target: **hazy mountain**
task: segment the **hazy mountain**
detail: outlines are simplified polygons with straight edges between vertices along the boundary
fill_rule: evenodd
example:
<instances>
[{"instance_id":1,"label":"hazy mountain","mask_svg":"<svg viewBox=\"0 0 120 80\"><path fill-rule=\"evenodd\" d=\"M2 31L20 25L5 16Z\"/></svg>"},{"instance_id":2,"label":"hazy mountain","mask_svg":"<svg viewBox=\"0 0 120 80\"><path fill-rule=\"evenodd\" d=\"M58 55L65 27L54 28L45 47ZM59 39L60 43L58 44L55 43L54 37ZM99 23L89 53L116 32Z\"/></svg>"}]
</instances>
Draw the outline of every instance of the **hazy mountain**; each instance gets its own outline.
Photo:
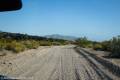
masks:
<instances>
[{"instance_id":1,"label":"hazy mountain","mask_svg":"<svg viewBox=\"0 0 120 80\"><path fill-rule=\"evenodd\" d=\"M56 34L52 34L54 35L47 35L44 37L49 38L58 39L71 40L73 41L77 39L77 37L71 36L67 36Z\"/></svg>"}]
</instances>

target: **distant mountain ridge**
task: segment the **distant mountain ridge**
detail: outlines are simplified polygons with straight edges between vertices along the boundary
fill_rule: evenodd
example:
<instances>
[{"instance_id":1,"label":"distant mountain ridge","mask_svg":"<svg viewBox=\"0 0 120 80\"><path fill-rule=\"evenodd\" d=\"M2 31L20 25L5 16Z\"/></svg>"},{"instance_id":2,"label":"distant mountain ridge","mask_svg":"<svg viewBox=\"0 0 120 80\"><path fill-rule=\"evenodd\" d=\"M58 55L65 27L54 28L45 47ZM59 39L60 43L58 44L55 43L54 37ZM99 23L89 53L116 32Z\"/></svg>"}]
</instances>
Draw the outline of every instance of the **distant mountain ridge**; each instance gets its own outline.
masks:
<instances>
[{"instance_id":1,"label":"distant mountain ridge","mask_svg":"<svg viewBox=\"0 0 120 80\"><path fill-rule=\"evenodd\" d=\"M48 38L55 39L59 39L66 40L73 41L77 39L77 37L71 36L67 36L56 34L43 36L38 36L25 34L17 33L6 32L0 31L0 38L7 38L11 39L9 38L14 39L18 39L16 40L25 39L29 39L42 40L47 40Z\"/></svg>"},{"instance_id":2,"label":"distant mountain ridge","mask_svg":"<svg viewBox=\"0 0 120 80\"><path fill-rule=\"evenodd\" d=\"M0 38L4 38L8 39L6 38L19 40L22 39L29 39L42 40L47 40L47 38L40 36L31 35L18 33L6 32L0 31Z\"/></svg>"},{"instance_id":3,"label":"distant mountain ridge","mask_svg":"<svg viewBox=\"0 0 120 80\"><path fill-rule=\"evenodd\" d=\"M65 35L54 34L52 35L48 35L44 36L47 38L60 39L73 41L77 39L77 37L71 36L65 36L67 35L63 36Z\"/></svg>"}]
</instances>

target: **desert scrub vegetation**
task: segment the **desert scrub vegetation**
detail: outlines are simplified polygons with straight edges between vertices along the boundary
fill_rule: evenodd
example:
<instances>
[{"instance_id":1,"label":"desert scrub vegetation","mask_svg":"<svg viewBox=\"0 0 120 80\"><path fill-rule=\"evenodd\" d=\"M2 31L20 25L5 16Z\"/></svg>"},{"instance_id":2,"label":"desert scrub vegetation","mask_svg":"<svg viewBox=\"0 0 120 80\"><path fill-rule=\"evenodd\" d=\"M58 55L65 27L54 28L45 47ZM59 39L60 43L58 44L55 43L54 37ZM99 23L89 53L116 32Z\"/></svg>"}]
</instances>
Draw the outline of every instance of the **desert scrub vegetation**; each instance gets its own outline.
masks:
<instances>
[{"instance_id":1,"label":"desert scrub vegetation","mask_svg":"<svg viewBox=\"0 0 120 80\"><path fill-rule=\"evenodd\" d=\"M39 41L39 45L42 46L51 46L52 44L52 42L48 41Z\"/></svg>"},{"instance_id":2,"label":"desert scrub vegetation","mask_svg":"<svg viewBox=\"0 0 120 80\"><path fill-rule=\"evenodd\" d=\"M4 39L0 39L0 50L4 49L6 44L6 41Z\"/></svg>"},{"instance_id":3,"label":"desert scrub vegetation","mask_svg":"<svg viewBox=\"0 0 120 80\"><path fill-rule=\"evenodd\" d=\"M116 57L120 58L120 36L116 36L118 37L113 37L110 41L110 48L111 54L108 56L112 57Z\"/></svg>"},{"instance_id":4,"label":"desert scrub vegetation","mask_svg":"<svg viewBox=\"0 0 120 80\"><path fill-rule=\"evenodd\" d=\"M46 46L59 45L64 45L59 42L57 42L51 41L53 42L46 40L48 41L42 40L38 41L40 40L31 40L33 39L29 40L20 40L6 39L0 39L0 50L3 50L4 49L12 51L16 53L22 52L22 51L30 49L35 49L39 47L40 46Z\"/></svg>"},{"instance_id":5,"label":"desert scrub vegetation","mask_svg":"<svg viewBox=\"0 0 120 80\"><path fill-rule=\"evenodd\" d=\"M29 35L25 34L13 33L4 32L0 32L0 50L5 50L3 49L8 50L15 52L16 53L17 53L21 52L25 50L31 49L35 49L39 47L40 46L44 46L59 45L64 45L68 43L66 43L67 41L66 40L58 39L54 39L42 37Z\"/></svg>"},{"instance_id":6,"label":"desert scrub vegetation","mask_svg":"<svg viewBox=\"0 0 120 80\"><path fill-rule=\"evenodd\" d=\"M81 47L86 48L92 48L93 46L92 42L85 37L82 37L77 39L75 44L76 44Z\"/></svg>"},{"instance_id":7,"label":"desert scrub vegetation","mask_svg":"<svg viewBox=\"0 0 120 80\"><path fill-rule=\"evenodd\" d=\"M14 40L15 41L10 42L12 43L7 43L5 46L6 51L7 50L10 50L14 52L18 53L25 50L25 45L21 43Z\"/></svg>"},{"instance_id":8,"label":"desert scrub vegetation","mask_svg":"<svg viewBox=\"0 0 120 80\"><path fill-rule=\"evenodd\" d=\"M80 38L76 40L76 44L81 47L86 48L91 48L95 50L100 50L112 52L109 54L109 58L110 57L120 58L120 36L116 36L118 37L113 37L112 39L105 41L100 42L92 41L88 40L86 37Z\"/></svg>"},{"instance_id":9,"label":"desert scrub vegetation","mask_svg":"<svg viewBox=\"0 0 120 80\"><path fill-rule=\"evenodd\" d=\"M24 45L21 43L15 40L12 40L0 39L0 49L3 50L3 49L10 50L17 53L25 50L25 45Z\"/></svg>"},{"instance_id":10,"label":"desert scrub vegetation","mask_svg":"<svg viewBox=\"0 0 120 80\"><path fill-rule=\"evenodd\" d=\"M22 45L23 43L27 49L35 49L39 47L39 42L34 40L24 40L26 41L22 41Z\"/></svg>"},{"instance_id":11,"label":"desert scrub vegetation","mask_svg":"<svg viewBox=\"0 0 120 80\"><path fill-rule=\"evenodd\" d=\"M93 45L93 49L96 50L103 50L102 47L103 46L99 43L97 43Z\"/></svg>"}]
</instances>

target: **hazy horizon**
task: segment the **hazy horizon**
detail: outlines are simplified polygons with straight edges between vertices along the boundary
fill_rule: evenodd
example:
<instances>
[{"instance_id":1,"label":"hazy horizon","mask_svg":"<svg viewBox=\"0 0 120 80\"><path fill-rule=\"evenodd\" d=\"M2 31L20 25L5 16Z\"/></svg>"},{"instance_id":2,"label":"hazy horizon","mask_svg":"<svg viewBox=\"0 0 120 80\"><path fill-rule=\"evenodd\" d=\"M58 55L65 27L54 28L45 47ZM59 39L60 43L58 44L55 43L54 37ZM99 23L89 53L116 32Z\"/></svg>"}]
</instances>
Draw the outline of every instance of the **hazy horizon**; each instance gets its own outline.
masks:
<instances>
[{"instance_id":1,"label":"hazy horizon","mask_svg":"<svg viewBox=\"0 0 120 80\"><path fill-rule=\"evenodd\" d=\"M22 0L23 4L23 8L22 9L18 11L6 12L0 12L0 30L3 31L7 32L24 33L32 35L44 36L47 35L57 34L70 36L81 37L85 36L92 40L96 40L99 41L111 39L114 36L116 36L120 34L120 0L33 0Z\"/></svg>"}]
</instances>

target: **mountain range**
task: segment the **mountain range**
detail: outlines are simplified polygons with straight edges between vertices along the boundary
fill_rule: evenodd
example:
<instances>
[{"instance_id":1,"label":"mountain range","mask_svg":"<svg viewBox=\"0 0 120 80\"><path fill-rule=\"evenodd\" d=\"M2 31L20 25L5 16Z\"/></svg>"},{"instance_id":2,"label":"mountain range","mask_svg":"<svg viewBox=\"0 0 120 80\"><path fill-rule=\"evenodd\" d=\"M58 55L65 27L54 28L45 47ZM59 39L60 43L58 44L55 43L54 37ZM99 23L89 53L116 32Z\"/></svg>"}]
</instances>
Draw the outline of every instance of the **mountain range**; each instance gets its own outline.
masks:
<instances>
[{"instance_id":1,"label":"mountain range","mask_svg":"<svg viewBox=\"0 0 120 80\"><path fill-rule=\"evenodd\" d=\"M52 35L48 35L44 36L47 38L60 39L73 41L77 39L77 37L71 36L65 36L67 35L63 36L65 35L54 34Z\"/></svg>"}]
</instances>

